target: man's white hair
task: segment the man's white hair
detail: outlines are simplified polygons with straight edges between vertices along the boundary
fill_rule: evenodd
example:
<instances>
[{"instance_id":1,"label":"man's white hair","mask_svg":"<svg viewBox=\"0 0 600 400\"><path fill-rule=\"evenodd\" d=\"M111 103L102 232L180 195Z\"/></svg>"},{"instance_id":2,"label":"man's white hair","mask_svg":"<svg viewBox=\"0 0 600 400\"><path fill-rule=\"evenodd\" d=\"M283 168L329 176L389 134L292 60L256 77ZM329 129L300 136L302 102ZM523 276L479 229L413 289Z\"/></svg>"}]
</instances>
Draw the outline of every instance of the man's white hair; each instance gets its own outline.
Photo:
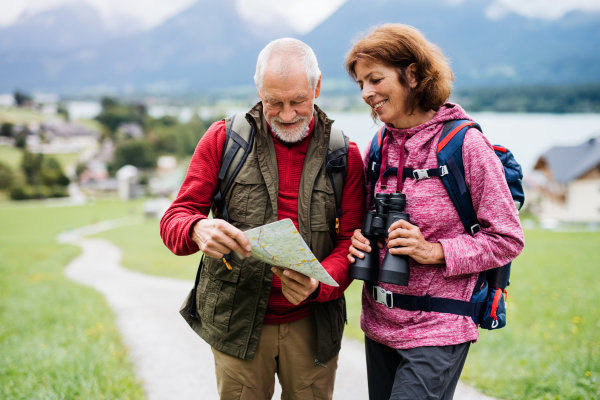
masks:
<instances>
[{"instance_id":1,"label":"man's white hair","mask_svg":"<svg viewBox=\"0 0 600 400\"><path fill-rule=\"evenodd\" d=\"M261 52L258 57L254 79L258 90L262 90L263 81L269 62L273 60L277 62L275 66L275 72L283 77L287 76L290 72L293 61L297 61L304 68L310 88L314 90L317 86L319 78L321 74L316 57L312 49L307 45L299 40L291 38L282 38L270 42Z\"/></svg>"}]
</instances>

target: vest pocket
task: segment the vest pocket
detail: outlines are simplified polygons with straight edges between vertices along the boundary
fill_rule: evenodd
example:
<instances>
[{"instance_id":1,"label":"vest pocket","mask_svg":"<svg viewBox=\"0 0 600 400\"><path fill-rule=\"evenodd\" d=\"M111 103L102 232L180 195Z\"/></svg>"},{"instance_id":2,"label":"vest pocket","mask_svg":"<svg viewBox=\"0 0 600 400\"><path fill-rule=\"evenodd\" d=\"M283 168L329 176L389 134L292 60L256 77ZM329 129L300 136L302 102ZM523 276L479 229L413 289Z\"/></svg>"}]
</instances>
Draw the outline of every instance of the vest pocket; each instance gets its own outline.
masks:
<instances>
[{"instance_id":1,"label":"vest pocket","mask_svg":"<svg viewBox=\"0 0 600 400\"><path fill-rule=\"evenodd\" d=\"M220 260L210 263L207 269L207 281L205 295L205 301L202 311L202 319L222 331L228 331L229 323L233 309L234 299L241 269L246 262L246 259L240 262L235 260L233 256L230 262L232 270L228 270L224 263Z\"/></svg>"},{"instance_id":2,"label":"vest pocket","mask_svg":"<svg viewBox=\"0 0 600 400\"><path fill-rule=\"evenodd\" d=\"M310 209L311 219L311 231L329 231L330 228L329 224L335 222L335 202L334 191L324 173L316 181L313 189Z\"/></svg>"},{"instance_id":3,"label":"vest pocket","mask_svg":"<svg viewBox=\"0 0 600 400\"><path fill-rule=\"evenodd\" d=\"M228 207L230 218L238 222L244 222L249 225L254 224L263 224L264 221L267 203L269 199L267 188L259 172L257 177L246 177L237 178L233 187Z\"/></svg>"}]
</instances>

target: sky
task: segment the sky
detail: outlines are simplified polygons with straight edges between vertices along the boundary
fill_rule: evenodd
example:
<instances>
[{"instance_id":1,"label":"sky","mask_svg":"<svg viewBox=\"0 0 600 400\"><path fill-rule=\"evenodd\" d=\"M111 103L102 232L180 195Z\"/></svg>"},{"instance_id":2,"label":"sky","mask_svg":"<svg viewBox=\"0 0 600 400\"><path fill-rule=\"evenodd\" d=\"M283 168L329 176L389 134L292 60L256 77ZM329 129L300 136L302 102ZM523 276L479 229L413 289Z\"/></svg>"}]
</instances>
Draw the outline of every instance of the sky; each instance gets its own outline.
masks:
<instances>
[{"instance_id":1,"label":"sky","mask_svg":"<svg viewBox=\"0 0 600 400\"><path fill-rule=\"evenodd\" d=\"M0 0L0 26L7 26L14 22L24 12L36 12L49 9L59 4L75 1L85 1L97 7L107 19L116 16L124 17L138 21L143 28L148 29L155 27L168 18L178 13L193 3L198 0ZM258 22L266 24L277 18L284 18L291 27L299 33L306 33L323 21L343 4L347 0L236 0L236 4L241 17L247 19L253 19ZM492 18L500 18L508 12L513 11L525 16L549 19L559 18L567 12L578 9L600 11L600 0L491 0L487 15ZM457 3L466 0L439 0Z\"/></svg>"}]
</instances>

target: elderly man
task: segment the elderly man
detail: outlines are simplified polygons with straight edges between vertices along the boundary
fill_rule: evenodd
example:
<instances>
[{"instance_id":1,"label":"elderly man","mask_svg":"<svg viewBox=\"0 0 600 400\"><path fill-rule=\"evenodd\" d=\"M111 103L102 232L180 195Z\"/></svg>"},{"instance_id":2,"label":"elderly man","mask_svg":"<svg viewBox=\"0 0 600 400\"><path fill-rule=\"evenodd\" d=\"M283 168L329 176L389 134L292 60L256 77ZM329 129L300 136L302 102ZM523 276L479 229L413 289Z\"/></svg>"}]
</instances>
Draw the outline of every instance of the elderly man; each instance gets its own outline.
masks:
<instances>
[{"instance_id":1,"label":"elderly man","mask_svg":"<svg viewBox=\"0 0 600 400\"><path fill-rule=\"evenodd\" d=\"M325 163L333 122L313 103L320 93L321 77L316 58L310 47L296 39L280 39L268 44L259 55L254 79L261 100L244 117L256 134L247 149L247 156L224 199L228 212L224 215L217 207L215 219L209 219L208 215L221 182L218 177L223 161L230 118L214 123L207 131L198 145L177 198L161 220L161 235L166 246L177 255L188 255L201 250L206 256L197 281L197 295L188 297L187 304L198 314L198 322L188 320L197 333L213 347L218 387L221 399L271 399L277 373L285 399L331 399L346 313L343 291L349 286L347 253L353 231L361 227L365 207L363 168L359 151L354 143L349 143L340 209L341 217L336 210L335 188L330 180ZM331 287L292 270L282 270L250 257L251 246L242 231L289 217L320 262L340 287ZM228 253L231 261L222 259Z\"/></svg>"}]
</instances>

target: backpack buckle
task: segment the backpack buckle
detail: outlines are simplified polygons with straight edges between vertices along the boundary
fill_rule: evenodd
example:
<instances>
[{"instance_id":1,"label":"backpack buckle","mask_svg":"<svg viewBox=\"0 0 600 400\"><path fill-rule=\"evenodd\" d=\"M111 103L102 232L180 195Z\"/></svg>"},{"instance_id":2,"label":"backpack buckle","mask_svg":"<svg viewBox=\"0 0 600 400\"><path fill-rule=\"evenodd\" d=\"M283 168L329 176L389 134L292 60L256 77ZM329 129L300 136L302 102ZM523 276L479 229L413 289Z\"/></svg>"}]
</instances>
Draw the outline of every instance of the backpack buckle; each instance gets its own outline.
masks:
<instances>
[{"instance_id":1,"label":"backpack buckle","mask_svg":"<svg viewBox=\"0 0 600 400\"><path fill-rule=\"evenodd\" d=\"M413 170L413 175L414 179L418 180L423 179L429 178L428 171L427 169L415 169L417 170Z\"/></svg>"},{"instance_id":2,"label":"backpack buckle","mask_svg":"<svg viewBox=\"0 0 600 400\"><path fill-rule=\"evenodd\" d=\"M389 308L393 308L393 296L392 292L386 290L378 286L374 286L373 289L373 297L376 302L380 304L386 305Z\"/></svg>"},{"instance_id":3,"label":"backpack buckle","mask_svg":"<svg viewBox=\"0 0 600 400\"><path fill-rule=\"evenodd\" d=\"M471 234L474 235L480 231L480 225L478 224L473 224L475 225L471 226L470 231L471 229Z\"/></svg>"},{"instance_id":4,"label":"backpack buckle","mask_svg":"<svg viewBox=\"0 0 600 400\"><path fill-rule=\"evenodd\" d=\"M441 173L440 177L441 176L449 175L448 174L448 169L446 165L444 165L440 167Z\"/></svg>"}]
</instances>

